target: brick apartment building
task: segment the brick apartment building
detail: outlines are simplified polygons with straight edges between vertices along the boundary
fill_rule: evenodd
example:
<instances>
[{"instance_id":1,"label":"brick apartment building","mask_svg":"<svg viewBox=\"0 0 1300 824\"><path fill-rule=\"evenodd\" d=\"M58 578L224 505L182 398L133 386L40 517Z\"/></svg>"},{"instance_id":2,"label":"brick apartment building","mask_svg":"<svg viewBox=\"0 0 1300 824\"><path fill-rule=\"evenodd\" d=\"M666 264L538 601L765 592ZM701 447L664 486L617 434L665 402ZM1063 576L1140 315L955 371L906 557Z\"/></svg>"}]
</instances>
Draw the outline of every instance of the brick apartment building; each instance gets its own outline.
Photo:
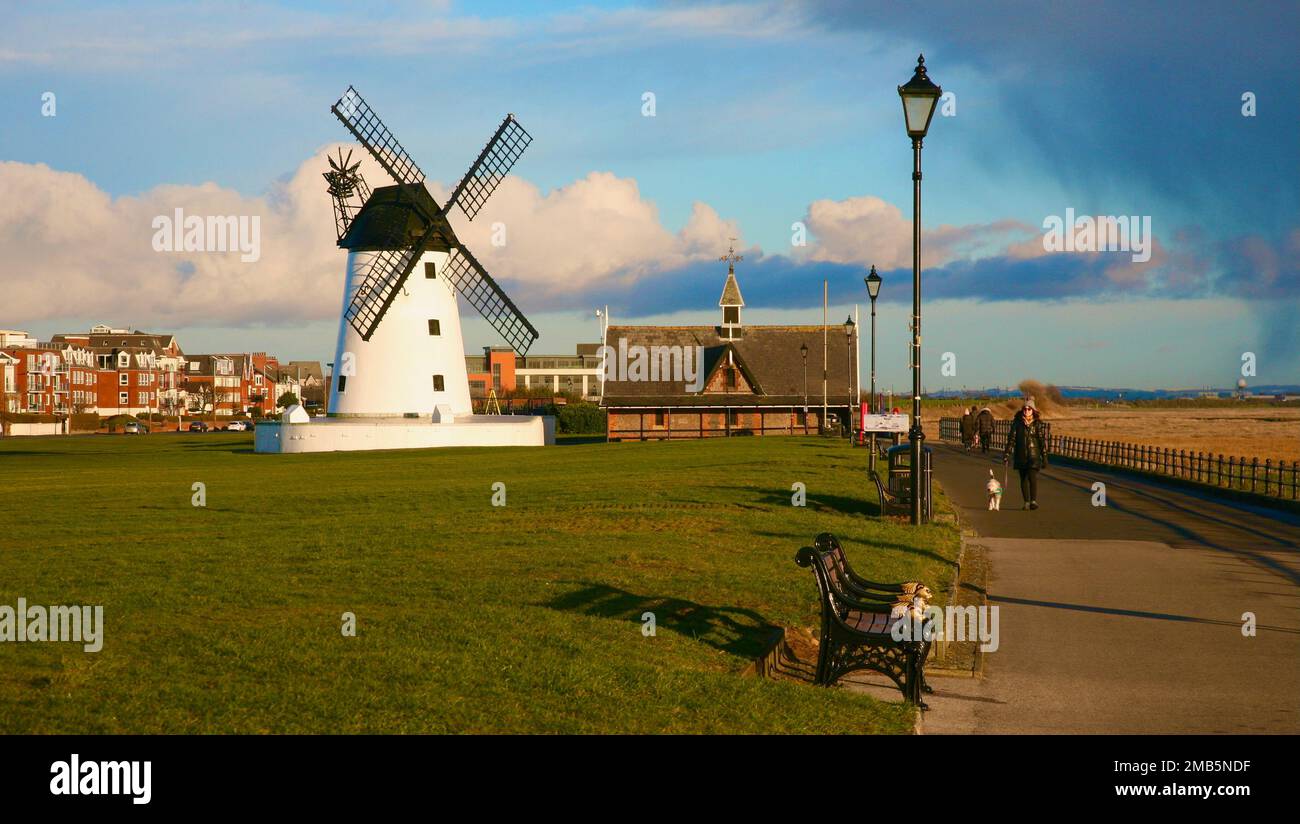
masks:
<instances>
[{"instance_id":1,"label":"brick apartment building","mask_svg":"<svg viewBox=\"0 0 1300 824\"><path fill-rule=\"evenodd\" d=\"M95 374L93 383L73 383L69 391L79 392L81 400L76 411L92 411L104 416L123 414L138 415L154 413L173 414L183 408L181 377L185 356L174 336L119 329L98 325L87 333L58 334L52 337L50 344L65 352L70 363L82 363Z\"/></svg>"},{"instance_id":2,"label":"brick apartment building","mask_svg":"<svg viewBox=\"0 0 1300 824\"><path fill-rule=\"evenodd\" d=\"M211 412L214 402L220 415L244 414L257 407L269 414L276 412L278 399L287 392L303 398L303 373L322 387L320 363L302 361L288 369L267 352L186 356L174 336L97 325L88 332L57 334L44 343L19 330L0 330L0 412L51 415L97 413L102 416L160 414L171 416L189 410Z\"/></svg>"},{"instance_id":3,"label":"brick apartment building","mask_svg":"<svg viewBox=\"0 0 1300 824\"><path fill-rule=\"evenodd\" d=\"M246 413L256 408L267 414L273 413L278 407L278 399L287 392L302 398L302 388L296 370L282 367L277 359L263 352L231 354L200 354L187 357L182 386L188 398L188 408L193 412L213 413L226 416ZM319 363L315 363L315 372L319 375Z\"/></svg>"}]
</instances>

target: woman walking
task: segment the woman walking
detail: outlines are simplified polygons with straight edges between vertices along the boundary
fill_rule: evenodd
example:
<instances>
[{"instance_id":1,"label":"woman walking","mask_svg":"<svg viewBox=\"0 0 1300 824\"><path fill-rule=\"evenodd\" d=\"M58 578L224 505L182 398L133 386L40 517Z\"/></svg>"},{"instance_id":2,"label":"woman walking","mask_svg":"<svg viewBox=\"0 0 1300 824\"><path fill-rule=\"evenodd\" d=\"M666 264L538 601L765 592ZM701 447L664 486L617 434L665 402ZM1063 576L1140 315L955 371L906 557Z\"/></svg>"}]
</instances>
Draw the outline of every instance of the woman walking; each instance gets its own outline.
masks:
<instances>
[{"instance_id":1,"label":"woman walking","mask_svg":"<svg viewBox=\"0 0 1300 824\"><path fill-rule=\"evenodd\" d=\"M982 453L987 454L989 450L994 430L994 419L991 411L989 407L985 406L979 412L977 416L977 433Z\"/></svg>"},{"instance_id":2,"label":"woman walking","mask_svg":"<svg viewBox=\"0 0 1300 824\"><path fill-rule=\"evenodd\" d=\"M1014 418L1004 451L1003 462L1012 461L1020 476L1020 485L1025 509L1038 509L1037 490L1038 472L1048 466L1046 442L1043 425L1034 405L1034 401L1031 396Z\"/></svg>"},{"instance_id":3,"label":"woman walking","mask_svg":"<svg viewBox=\"0 0 1300 824\"><path fill-rule=\"evenodd\" d=\"M974 443L977 432L976 425L976 421L974 415L975 407L964 409L959 425L961 440L965 449L970 450Z\"/></svg>"}]
</instances>

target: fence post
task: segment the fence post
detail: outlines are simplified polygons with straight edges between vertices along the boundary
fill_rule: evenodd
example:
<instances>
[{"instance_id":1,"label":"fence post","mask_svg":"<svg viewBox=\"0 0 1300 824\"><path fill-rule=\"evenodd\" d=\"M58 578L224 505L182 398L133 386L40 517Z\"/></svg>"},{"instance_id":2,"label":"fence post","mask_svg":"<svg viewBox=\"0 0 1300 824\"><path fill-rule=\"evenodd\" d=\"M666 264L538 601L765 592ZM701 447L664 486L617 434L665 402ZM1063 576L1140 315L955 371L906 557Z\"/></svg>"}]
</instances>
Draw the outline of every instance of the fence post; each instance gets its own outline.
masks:
<instances>
[{"instance_id":1,"label":"fence post","mask_svg":"<svg viewBox=\"0 0 1300 824\"><path fill-rule=\"evenodd\" d=\"M1268 496L1270 487L1270 478L1272 470L1271 462L1271 458L1266 458L1265 462L1264 485L1264 495Z\"/></svg>"}]
</instances>

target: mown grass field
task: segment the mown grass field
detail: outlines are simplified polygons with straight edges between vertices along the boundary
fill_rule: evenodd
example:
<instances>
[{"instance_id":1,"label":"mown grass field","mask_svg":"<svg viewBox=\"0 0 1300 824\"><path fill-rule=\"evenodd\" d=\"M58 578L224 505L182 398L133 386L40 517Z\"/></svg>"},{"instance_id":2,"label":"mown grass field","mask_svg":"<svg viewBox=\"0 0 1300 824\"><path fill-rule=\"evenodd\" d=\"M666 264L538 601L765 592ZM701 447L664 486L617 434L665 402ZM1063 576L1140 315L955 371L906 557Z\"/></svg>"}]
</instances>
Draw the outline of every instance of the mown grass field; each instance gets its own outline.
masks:
<instances>
[{"instance_id":1,"label":"mown grass field","mask_svg":"<svg viewBox=\"0 0 1300 824\"><path fill-rule=\"evenodd\" d=\"M946 587L959 544L953 527L881 523L860 465L865 453L837 440L781 438L614 445L587 442L545 449L441 450L287 456L253 455L251 433L12 439L0 444L0 604L102 604L106 623L103 651L91 654L72 643L0 643L0 733L581 732L908 732L913 710L856 694L740 675L760 650L769 625L814 626L817 610L813 575L792 562L796 549L824 529L845 539L853 564L879 580L921 579ZM791 484L807 484L807 507L791 507ZM357 637L342 637L342 613L356 613ZM493 483L506 483L507 506L491 506ZM656 613L657 636L642 635L641 615ZM207 506L190 505L195 482L206 484Z\"/></svg>"}]
</instances>

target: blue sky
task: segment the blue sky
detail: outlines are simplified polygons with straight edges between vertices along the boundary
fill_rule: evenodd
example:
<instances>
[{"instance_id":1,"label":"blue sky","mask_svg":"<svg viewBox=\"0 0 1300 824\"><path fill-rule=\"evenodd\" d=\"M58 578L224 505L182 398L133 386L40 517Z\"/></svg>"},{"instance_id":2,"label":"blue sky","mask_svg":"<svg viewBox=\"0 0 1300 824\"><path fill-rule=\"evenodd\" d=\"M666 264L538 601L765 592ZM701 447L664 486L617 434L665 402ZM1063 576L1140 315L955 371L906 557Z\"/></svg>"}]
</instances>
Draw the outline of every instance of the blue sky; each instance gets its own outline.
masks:
<instances>
[{"instance_id":1,"label":"blue sky","mask_svg":"<svg viewBox=\"0 0 1300 824\"><path fill-rule=\"evenodd\" d=\"M328 217L328 198L293 200L315 154L347 137L327 109L349 83L361 90L433 179L452 185L507 110L536 138L496 203L521 242L485 261L544 333L536 351L565 351L596 332L592 308L609 303L617 322L710 322L726 270L715 261L734 234L746 256L739 272L751 322L819 322L822 278L829 279L834 323L864 299L864 266L877 262L886 279L879 330L883 380L904 384L909 268L897 251L910 230L910 154L896 91L924 50L933 79L955 95L955 115L936 118L925 146L926 322L927 387L1005 385L1029 377L1058 382L1154 387L1231 384L1243 351L1257 352L1263 382L1300 382L1300 87L1293 54L1300 13L1293 4L1095 3L1080 7L930 2L918 7L868 3L661 4L249 3L232 4L50 4L9 11L0 43L0 161L39 201L29 213L10 203L4 241L25 251L0 264L0 288L14 298L0 322L46 335L97 320L177 332L188 349L270 349L288 357L329 358L341 288L342 256L329 257ZM183 205L218 196L276 213L263 242L296 253L269 254L248 273L213 266L206 286L160 269L157 282L179 299L113 302L119 283L154 265L126 251L75 272L63 249L102 240L91 228L64 236L49 228L103 208L116 228L136 204ZM1034 252L1045 216L1078 214L1150 216L1158 250L1150 265L1127 265L1127 255ZM30 297L51 281L78 298L46 310ZM45 186L32 164L85 179ZM469 323L468 348L497 342L486 326ZM958 376L942 378L937 356L957 352ZM790 245L795 220L810 226L808 247ZM44 91L57 94L57 117L39 116ZM607 213L625 217L618 232L602 230ZM1255 94L1256 116L1241 114L1245 92ZM641 114L646 91L655 94L655 117ZM222 276L239 297L221 300ZM297 206L326 216L298 219Z\"/></svg>"}]
</instances>

